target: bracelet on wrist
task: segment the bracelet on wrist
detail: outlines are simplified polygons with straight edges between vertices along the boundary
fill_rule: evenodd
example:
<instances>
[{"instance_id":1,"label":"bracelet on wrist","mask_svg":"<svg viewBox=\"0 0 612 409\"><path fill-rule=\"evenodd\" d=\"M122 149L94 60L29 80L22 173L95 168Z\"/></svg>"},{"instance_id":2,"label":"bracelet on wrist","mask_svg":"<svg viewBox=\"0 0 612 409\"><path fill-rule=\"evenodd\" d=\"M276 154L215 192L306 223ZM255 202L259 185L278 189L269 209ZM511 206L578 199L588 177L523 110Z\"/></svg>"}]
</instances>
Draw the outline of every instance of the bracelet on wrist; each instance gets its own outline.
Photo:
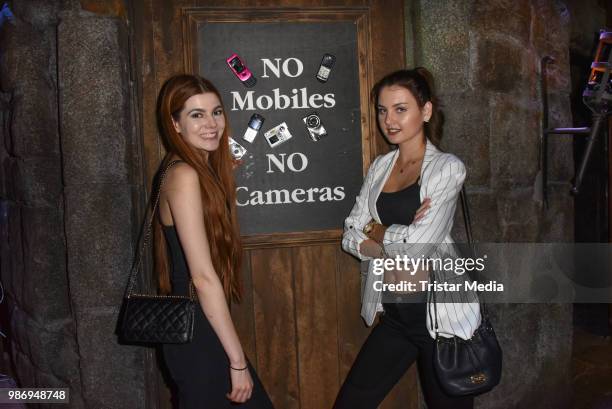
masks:
<instances>
[{"instance_id":1,"label":"bracelet on wrist","mask_svg":"<svg viewBox=\"0 0 612 409\"><path fill-rule=\"evenodd\" d=\"M230 365L230 369L237 371L243 371L247 369L248 369L248 364L243 368L234 368L234 367Z\"/></svg>"}]
</instances>

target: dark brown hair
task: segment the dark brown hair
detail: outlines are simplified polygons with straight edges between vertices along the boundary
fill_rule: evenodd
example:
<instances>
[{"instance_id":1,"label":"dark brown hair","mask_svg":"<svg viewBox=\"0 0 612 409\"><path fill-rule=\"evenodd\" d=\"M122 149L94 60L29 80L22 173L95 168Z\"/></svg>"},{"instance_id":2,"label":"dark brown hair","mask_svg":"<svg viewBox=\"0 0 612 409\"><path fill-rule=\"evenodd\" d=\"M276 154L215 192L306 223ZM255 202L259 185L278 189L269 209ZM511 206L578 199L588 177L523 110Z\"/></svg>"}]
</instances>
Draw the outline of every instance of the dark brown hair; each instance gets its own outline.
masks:
<instances>
[{"instance_id":1,"label":"dark brown hair","mask_svg":"<svg viewBox=\"0 0 612 409\"><path fill-rule=\"evenodd\" d=\"M419 107L422 109L427 102L431 102L432 106L432 114L430 120L424 124L425 135L434 145L438 146L442 135L442 121L440 109L440 104L435 94L434 80L432 74L426 69L422 67L418 67L413 69L404 69L393 72L385 76L374 85L371 92L371 99L374 104L378 106L378 99L381 91L384 87L395 86L400 86L408 90L416 100Z\"/></svg>"},{"instance_id":2,"label":"dark brown hair","mask_svg":"<svg viewBox=\"0 0 612 409\"><path fill-rule=\"evenodd\" d=\"M232 167L233 163L228 144L229 126L225 112L226 126L220 141L219 148L207 155L192 147L176 132L171 119L178 120L187 100L194 95L213 92L222 103L221 95L211 82L199 76L191 75L178 75L169 79L163 86L158 99L158 120L167 154L161 165L163 170L173 153L198 172L203 206L205 228L209 242L213 265L220 278L227 300L239 301L241 297L241 284L240 277L241 271L242 249L236 211L236 190ZM155 245L155 262L160 292L165 293L171 292L167 247L159 216L154 221Z\"/></svg>"}]
</instances>

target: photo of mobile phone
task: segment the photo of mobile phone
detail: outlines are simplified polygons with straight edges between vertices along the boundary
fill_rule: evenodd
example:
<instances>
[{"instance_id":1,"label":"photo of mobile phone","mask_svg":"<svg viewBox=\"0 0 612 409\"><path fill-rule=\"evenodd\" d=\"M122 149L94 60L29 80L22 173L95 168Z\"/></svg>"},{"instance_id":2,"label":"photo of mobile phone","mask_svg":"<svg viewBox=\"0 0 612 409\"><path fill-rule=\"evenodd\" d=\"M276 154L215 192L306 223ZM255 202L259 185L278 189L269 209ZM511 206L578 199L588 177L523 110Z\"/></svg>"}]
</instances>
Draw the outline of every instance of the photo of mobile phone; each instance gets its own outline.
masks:
<instances>
[{"instance_id":1,"label":"photo of mobile phone","mask_svg":"<svg viewBox=\"0 0 612 409\"><path fill-rule=\"evenodd\" d=\"M324 83L328 80L332 69L334 65L336 60L335 56L327 53L325 53L321 61L319 69L316 75L317 80Z\"/></svg>"},{"instance_id":2,"label":"photo of mobile phone","mask_svg":"<svg viewBox=\"0 0 612 409\"><path fill-rule=\"evenodd\" d=\"M253 142L258 132L261 128L264 122L264 117L260 115L255 113L251 117L249 121L247 129L244 134L243 139L250 143Z\"/></svg>"},{"instance_id":3,"label":"photo of mobile phone","mask_svg":"<svg viewBox=\"0 0 612 409\"><path fill-rule=\"evenodd\" d=\"M226 61L229 67L239 80L247 87L253 87L256 83L256 78L236 53L235 53L230 56Z\"/></svg>"}]
</instances>

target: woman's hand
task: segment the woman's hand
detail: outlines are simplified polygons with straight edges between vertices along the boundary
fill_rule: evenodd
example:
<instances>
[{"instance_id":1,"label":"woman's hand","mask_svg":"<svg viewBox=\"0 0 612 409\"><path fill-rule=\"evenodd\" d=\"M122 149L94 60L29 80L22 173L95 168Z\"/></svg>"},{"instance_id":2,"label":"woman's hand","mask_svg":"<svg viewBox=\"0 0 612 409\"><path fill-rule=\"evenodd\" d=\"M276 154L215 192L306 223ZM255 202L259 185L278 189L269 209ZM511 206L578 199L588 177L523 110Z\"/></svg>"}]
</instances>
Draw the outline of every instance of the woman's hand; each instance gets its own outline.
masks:
<instances>
[{"instance_id":1,"label":"woman's hand","mask_svg":"<svg viewBox=\"0 0 612 409\"><path fill-rule=\"evenodd\" d=\"M370 231L366 234L370 239L361 243L360 250L361 254L371 257L382 257L382 245L387 227L383 225L372 221L372 225ZM413 219L412 224L422 219L425 215L426 211L430 208L431 202L431 198L425 198L421 205L417 210Z\"/></svg>"},{"instance_id":2,"label":"woman's hand","mask_svg":"<svg viewBox=\"0 0 612 409\"><path fill-rule=\"evenodd\" d=\"M431 200L430 198L425 198L425 199L421 205L417 210L413 219L412 223L414 223L422 219L424 216L427 210L430 208Z\"/></svg>"},{"instance_id":3,"label":"woman's hand","mask_svg":"<svg viewBox=\"0 0 612 409\"><path fill-rule=\"evenodd\" d=\"M378 258L383 257L383 253L382 248L379 243L371 239L368 239L361 242L359 246L359 252L363 255L369 257Z\"/></svg>"},{"instance_id":4,"label":"woman's hand","mask_svg":"<svg viewBox=\"0 0 612 409\"><path fill-rule=\"evenodd\" d=\"M377 223L374 223L371 230L368 234L368 237L378 243L383 243L384 235L387 228L387 227L381 224Z\"/></svg>"},{"instance_id":5,"label":"woman's hand","mask_svg":"<svg viewBox=\"0 0 612 409\"><path fill-rule=\"evenodd\" d=\"M230 368L230 375L231 379L232 391L225 396L233 402L239 403L243 403L250 399L252 393L253 385L253 381L248 368L243 370L238 370Z\"/></svg>"}]
</instances>

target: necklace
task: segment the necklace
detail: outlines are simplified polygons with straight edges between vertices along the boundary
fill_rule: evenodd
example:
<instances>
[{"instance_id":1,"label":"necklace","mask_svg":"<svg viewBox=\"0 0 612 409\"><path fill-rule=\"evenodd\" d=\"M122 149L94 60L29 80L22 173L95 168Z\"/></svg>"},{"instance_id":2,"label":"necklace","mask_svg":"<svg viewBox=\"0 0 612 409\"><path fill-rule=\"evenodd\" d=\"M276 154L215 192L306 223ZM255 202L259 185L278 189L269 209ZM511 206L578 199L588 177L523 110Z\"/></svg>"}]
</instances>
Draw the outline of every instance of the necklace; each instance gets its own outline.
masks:
<instances>
[{"instance_id":1,"label":"necklace","mask_svg":"<svg viewBox=\"0 0 612 409\"><path fill-rule=\"evenodd\" d=\"M399 164L400 163L398 159L397 163L399 168L400 173L403 173L404 168L407 168L417 163L422 160L422 158L419 158L405 162L401 167Z\"/></svg>"}]
</instances>

